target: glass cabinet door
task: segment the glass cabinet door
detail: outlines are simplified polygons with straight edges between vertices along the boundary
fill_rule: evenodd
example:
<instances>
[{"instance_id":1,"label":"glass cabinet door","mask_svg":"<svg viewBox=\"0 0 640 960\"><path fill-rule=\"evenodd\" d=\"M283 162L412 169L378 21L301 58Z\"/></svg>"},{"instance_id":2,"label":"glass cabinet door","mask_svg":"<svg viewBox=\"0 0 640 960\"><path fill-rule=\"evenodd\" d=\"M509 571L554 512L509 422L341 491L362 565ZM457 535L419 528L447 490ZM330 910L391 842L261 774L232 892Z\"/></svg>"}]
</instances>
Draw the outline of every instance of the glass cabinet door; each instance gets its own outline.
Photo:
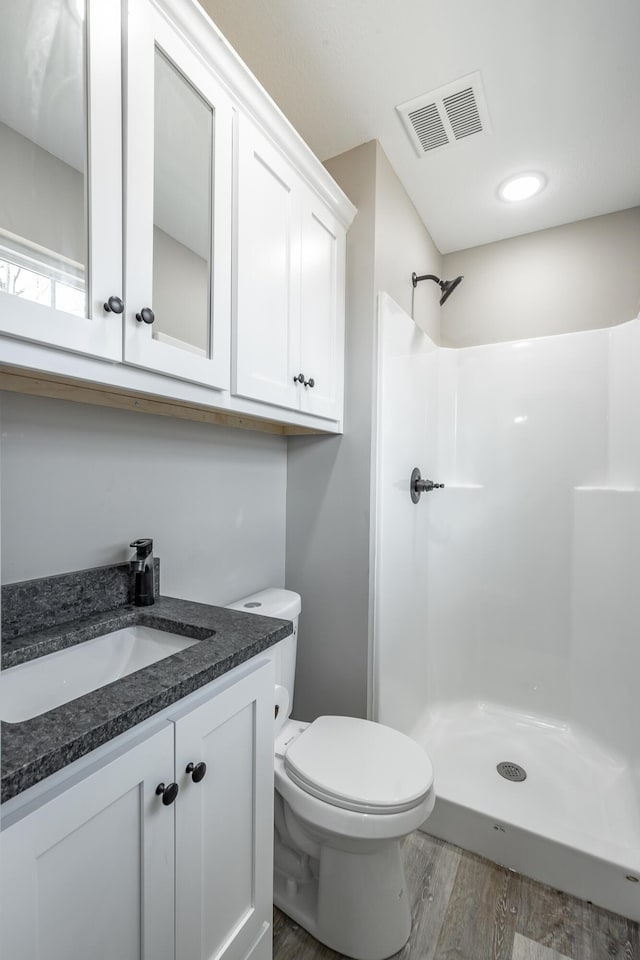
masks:
<instances>
[{"instance_id":1,"label":"glass cabinet door","mask_svg":"<svg viewBox=\"0 0 640 960\"><path fill-rule=\"evenodd\" d=\"M0 33L0 332L113 359L122 357L122 320L118 312L122 294L121 255L122 234L121 195L120 9L117 0L10 0L2 9ZM110 296L115 309L105 311Z\"/></svg>"},{"instance_id":2,"label":"glass cabinet door","mask_svg":"<svg viewBox=\"0 0 640 960\"><path fill-rule=\"evenodd\" d=\"M126 230L126 294L125 360L138 366L223 389L229 384L232 111L230 101L206 66L167 23L150 0L131 0L128 13L127 173Z\"/></svg>"}]
</instances>

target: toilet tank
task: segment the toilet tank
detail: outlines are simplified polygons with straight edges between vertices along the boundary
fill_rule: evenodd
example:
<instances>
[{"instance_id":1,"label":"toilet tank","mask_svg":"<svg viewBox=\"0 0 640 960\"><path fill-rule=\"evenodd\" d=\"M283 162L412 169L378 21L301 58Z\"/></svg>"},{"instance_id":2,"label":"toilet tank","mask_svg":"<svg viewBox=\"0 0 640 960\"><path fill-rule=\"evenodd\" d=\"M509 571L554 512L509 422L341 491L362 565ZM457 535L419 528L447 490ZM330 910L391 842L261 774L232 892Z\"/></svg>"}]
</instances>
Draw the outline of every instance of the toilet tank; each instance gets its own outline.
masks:
<instances>
[{"instance_id":1,"label":"toilet tank","mask_svg":"<svg viewBox=\"0 0 640 960\"><path fill-rule=\"evenodd\" d=\"M293 633L267 650L261 655L272 659L274 663L276 686L276 700L281 706L278 726L290 717L293 701L297 644L298 621L301 609L301 596L295 592L278 588L268 588L240 599L228 605L228 608L250 613L293 621ZM278 692L278 688L287 694L286 701Z\"/></svg>"}]
</instances>

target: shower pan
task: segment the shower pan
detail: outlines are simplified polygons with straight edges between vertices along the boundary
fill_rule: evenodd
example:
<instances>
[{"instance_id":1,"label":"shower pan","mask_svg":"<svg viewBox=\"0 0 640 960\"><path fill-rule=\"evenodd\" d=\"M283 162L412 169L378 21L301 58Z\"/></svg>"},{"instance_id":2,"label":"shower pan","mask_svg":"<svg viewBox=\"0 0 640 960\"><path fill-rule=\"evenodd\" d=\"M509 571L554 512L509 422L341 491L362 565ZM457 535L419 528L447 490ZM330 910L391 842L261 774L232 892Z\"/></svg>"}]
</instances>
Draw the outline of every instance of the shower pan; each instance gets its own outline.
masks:
<instances>
[{"instance_id":1,"label":"shower pan","mask_svg":"<svg viewBox=\"0 0 640 960\"><path fill-rule=\"evenodd\" d=\"M636 920L640 920L640 589L640 319L600 330L454 350L437 347L387 295L379 296L373 615L370 700L372 717L406 732L424 745L433 762L438 803L424 829L523 873ZM415 504L407 494L407 480L416 463L445 487Z\"/></svg>"}]
</instances>

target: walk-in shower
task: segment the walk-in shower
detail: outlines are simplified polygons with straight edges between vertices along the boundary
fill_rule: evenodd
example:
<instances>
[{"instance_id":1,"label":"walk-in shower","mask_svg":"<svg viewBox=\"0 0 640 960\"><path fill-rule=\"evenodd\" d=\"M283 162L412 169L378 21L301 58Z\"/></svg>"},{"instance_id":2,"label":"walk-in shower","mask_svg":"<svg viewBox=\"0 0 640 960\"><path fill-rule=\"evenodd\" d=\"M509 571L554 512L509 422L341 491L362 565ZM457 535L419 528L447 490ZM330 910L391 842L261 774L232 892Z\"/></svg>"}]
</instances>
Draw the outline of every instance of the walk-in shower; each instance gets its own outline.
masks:
<instances>
[{"instance_id":1,"label":"walk-in shower","mask_svg":"<svg viewBox=\"0 0 640 960\"><path fill-rule=\"evenodd\" d=\"M425 830L634 919L640 916L640 576L640 319L606 329L454 350L438 348L384 293L380 297L375 499L376 505L371 697L373 717L415 737L432 756L438 802ZM415 464L445 487L413 503L407 483Z\"/></svg>"}]
</instances>

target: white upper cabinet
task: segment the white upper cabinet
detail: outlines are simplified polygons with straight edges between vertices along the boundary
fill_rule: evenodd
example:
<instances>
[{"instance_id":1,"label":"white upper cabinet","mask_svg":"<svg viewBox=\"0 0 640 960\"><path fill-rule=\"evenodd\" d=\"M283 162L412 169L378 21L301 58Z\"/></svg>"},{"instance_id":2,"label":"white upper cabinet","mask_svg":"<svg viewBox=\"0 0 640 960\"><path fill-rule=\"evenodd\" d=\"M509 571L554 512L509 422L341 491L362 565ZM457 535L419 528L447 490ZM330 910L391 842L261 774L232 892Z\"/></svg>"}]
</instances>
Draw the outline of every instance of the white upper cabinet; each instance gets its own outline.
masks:
<instances>
[{"instance_id":1,"label":"white upper cabinet","mask_svg":"<svg viewBox=\"0 0 640 960\"><path fill-rule=\"evenodd\" d=\"M237 288L234 354L236 358L234 392L242 396L292 408L297 407L298 395L294 378L299 361L300 339L299 314L300 286L300 187L294 170L246 116L240 116L238 126Z\"/></svg>"},{"instance_id":2,"label":"white upper cabinet","mask_svg":"<svg viewBox=\"0 0 640 960\"><path fill-rule=\"evenodd\" d=\"M356 211L234 52L195 0L25 0L8 4L0 31L0 364L126 391L293 426L336 432L342 428L345 235Z\"/></svg>"},{"instance_id":3,"label":"white upper cabinet","mask_svg":"<svg viewBox=\"0 0 640 960\"><path fill-rule=\"evenodd\" d=\"M273 144L246 116L240 116L238 126L238 165L236 306L234 328L233 392L241 396L337 420L341 417L343 351L344 347L344 279L345 229Z\"/></svg>"},{"instance_id":4,"label":"white upper cabinet","mask_svg":"<svg viewBox=\"0 0 640 960\"><path fill-rule=\"evenodd\" d=\"M0 33L0 333L102 358L122 359L122 296L121 115L120 0L49 0L44 7L36 0L25 0L5 6ZM110 298L113 311L104 309Z\"/></svg>"},{"instance_id":5,"label":"white upper cabinet","mask_svg":"<svg viewBox=\"0 0 640 960\"><path fill-rule=\"evenodd\" d=\"M128 7L126 69L126 301L124 358L128 363L222 390L229 387L229 342L231 299L232 108L230 99L210 69L151 0L130 0Z\"/></svg>"},{"instance_id":6,"label":"white upper cabinet","mask_svg":"<svg viewBox=\"0 0 640 960\"><path fill-rule=\"evenodd\" d=\"M338 419L342 415L343 369L344 363L345 231L332 213L307 189L303 197L302 212L300 290L300 371L305 376L301 386L298 380L301 410L323 417Z\"/></svg>"}]
</instances>

